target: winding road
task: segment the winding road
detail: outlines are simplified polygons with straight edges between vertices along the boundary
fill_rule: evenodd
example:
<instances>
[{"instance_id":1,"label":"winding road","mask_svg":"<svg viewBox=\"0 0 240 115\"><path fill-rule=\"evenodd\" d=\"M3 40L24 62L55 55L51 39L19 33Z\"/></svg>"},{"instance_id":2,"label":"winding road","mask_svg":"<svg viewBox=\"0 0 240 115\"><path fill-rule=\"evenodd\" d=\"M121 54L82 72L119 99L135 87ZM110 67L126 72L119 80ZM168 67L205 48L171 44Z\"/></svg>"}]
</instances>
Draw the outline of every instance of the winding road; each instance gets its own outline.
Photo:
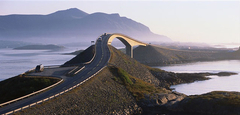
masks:
<instances>
[{"instance_id":1,"label":"winding road","mask_svg":"<svg viewBox=\"0 0 240 115\"><path fill-rule=\"evenodd\" d=\"M141 45L146 46L147 44L136 40L125 35L117 33L112 34L108 34L104 33L106 34L101 35L102 39L97 39L95 45L96 50L95 51L95 55L93 59L90 63L86 64L84 64L84 67L78 70L74 76L72 77L60 76L63 78L63 82L60 84L46 91L21 100L15 102L8 105L6 105L0 108L0 114L4 114L29 105L50 97L53 97L58 94L76 86L77 86L84 81L88 80L89 79L103 69L107 64L110 58L110 52L108 46L109 45L111 45L112 40L115 38L119 39L126 47L126 53L131 57L133 57L133 46L137 45Z\"/></svg>"},{"instance_id":2,"label":"winding road","mask_svg":"<svg viewBox=\"0 0 240 115\"><path fill-rule=\"evenodd\" d=\"M99 71L104 67L106 66L110 58L110 52L108 46L108 41L110 34L106 34L108 35L102 36L102 40L97 40L95 44L96 52L95 56L92 62L88 64L85 65L85 68L84 68L78 73L73 77L69 77L62 82L62 83L51 89L44 92L30 97L13 103L2 107L0 109L0 114L4 114L10 111L12 111L30 104L35 103L39 101L52 96L61 92L74 86L90 77Z\"/></svg>"}]
</instances>

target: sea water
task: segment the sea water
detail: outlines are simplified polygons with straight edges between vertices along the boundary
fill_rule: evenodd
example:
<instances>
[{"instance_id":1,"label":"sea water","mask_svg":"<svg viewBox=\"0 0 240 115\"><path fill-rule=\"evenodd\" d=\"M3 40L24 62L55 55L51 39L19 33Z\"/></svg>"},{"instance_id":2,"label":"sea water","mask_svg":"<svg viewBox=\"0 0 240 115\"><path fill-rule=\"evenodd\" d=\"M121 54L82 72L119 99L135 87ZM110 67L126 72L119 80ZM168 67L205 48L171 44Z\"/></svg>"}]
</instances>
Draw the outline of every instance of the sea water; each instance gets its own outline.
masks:
<instances>
[{"instance_id":1,"label":"sea water","mask_svg":"<svg viewBox=\"0 0 240 115\"><path fill-rule=\"evenodd\" d=\"M225 72L234 72L239 74L237 75L225 76L221 77L217 76L207 76L211 78L211 79L203 81L198 81L191 83L182 84L170 86L173 88L177 91L183 93L187 95L194 95L207 93L213 91L235 91L240 92L240 60L225 60L221 61L217 61L199 62L183 64L178 64L167 66L165 66L157 67L164 70L169 71L180 73L194 73L207 72L216 73L224 71Z\"/></svg>"},{"instance_id":2,"label":"sea water","mask_svg":"<svg viewBox=\"0 0 240 115\"><path fill-rule=\"evenodd\" d=\"M0 81L4 80L8 78L13 77L22 73L26 72L26 71L36 67L37 65L42 64L45 66L57 65L61 65L65 63L67 61L76 56L74 55L62 55L65 53L69 53L73 52L77 50L84 50L90 46L89 44L85 44L81 43L83 44L73 44L67 45L67 47L65 49L61 50L15 50L11 48L0 48ZM118 44L118 42L114 42L113 45L114 46L117 48L124 48L124 45L122 44Z\"/></svg>"},{"instance_id":3,"label":"sea water","mask_svg":"<svg viewBox=\"0 0 240 115\"><path fill-rule=\"evenodd\" d=\"M233 72L239 73L237 75L227 76L228 77L208 76L213 79L202 81L198 81L191 83L187 84L183 84L171 86L171 88L175 88L176 91L184 93L188 95L203 94L212 91L240 91L240 60L225 60L223 61L200 62L190 63L178 64L167 66L159 66L158 68L168 71L176 72L181 73L193 73L208 72L217 73L222 71ZM73 58L76 55L63 55L63 53L69 53L74 51L78 49L85 49L88 47L87 46L75 48L74 47L63 50L56 51L42 50L15 50L8 48L0 49L0 81L20 74L30 69L35 68L39 64L43 64L44 66L55 65L60 65Z\"/></svg>"},{"instance_id":4,"label":"sea water","mask_svg":"<svg viewBox=\"0 0 240 115\"><path fill-rule=\"evenodd\" d=\"M62 50L57 50L53 51L49 50L15 50L6 48L4 49L0 49L0 81L4 80L11 77L15 76L27 71L28 70L36 67L36 65L43 64L44 66L59 65L63 64L67 61L74 57L76 55L62 55L65 53L70 53L75 51L77 49L75 48L69 48ZM87 47L85 47L81 49L85 49Z\"/></svg>"}]
</instances>

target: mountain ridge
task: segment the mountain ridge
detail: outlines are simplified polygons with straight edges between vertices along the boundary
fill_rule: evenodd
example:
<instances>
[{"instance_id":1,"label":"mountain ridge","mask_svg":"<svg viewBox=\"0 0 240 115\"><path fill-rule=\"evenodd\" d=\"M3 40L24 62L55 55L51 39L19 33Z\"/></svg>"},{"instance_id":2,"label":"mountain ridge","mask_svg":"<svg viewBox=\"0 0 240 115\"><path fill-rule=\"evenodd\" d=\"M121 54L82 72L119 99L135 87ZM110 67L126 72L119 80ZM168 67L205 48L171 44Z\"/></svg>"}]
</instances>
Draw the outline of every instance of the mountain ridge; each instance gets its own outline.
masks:
<instances>
[{"instance_id":1,"label":"mountain ridge","mask_svg":"<svg viewBox=\"0 0 240 115\"><path fill-rule=\"evenodd\" d=\"M143 24L140 23L126 17L122 17L117 13L112 14L108 14L100 12L89 14L76 8L69 8L71 9L57 11L46 15L10 15L0 16L0 40L17 40L21 39L31 41L31 40L39 42L44 41L49 43L53 43L58 42L62 40L66 42L69 41L79 40L79 41L88 39L88 40L95 40L97 36L98 36L105 32L110 33L120 33L125 34L134 38L138 38L138 40L145 41L150 39L150 37L152 41L171 41L170 38L161 35L157 35L151 32L149 28ZM38 40L39 37L42 40Z\"/></svg>"},{"instance_id":2,"label":"mountain ridge","mask_svg":"<svg viewBox=\"0 0 240 115\"><path fill-rule=\"evenodd\" d=\"M58 16L56 17L66 15L68 16L71 16L73 19L73 17L80 18L87 16L85 15L89 15L89 14L83 11L76 8L69 8L71 9L64 10L60 10L53 13L48 14L48 16Z\"/></svg>"}]
</instances>

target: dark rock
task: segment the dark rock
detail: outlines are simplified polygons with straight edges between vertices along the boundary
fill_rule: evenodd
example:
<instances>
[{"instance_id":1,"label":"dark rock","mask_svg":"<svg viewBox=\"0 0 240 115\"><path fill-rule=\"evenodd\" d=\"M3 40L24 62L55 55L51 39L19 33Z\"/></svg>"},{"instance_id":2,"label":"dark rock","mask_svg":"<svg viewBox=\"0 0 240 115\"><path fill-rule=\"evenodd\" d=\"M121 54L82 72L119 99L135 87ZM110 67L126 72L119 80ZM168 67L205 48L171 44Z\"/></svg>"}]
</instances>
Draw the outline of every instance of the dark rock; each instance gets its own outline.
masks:
<instances>
[{"instance_id":1,"label":"dark rock","mask_svg":"<svg viewBox=\"0 0 240 115\"><path fill-rule=\"evenodd\" d=\"M239 114L240 112L240 102L239 104L240 93L238 92L233 92L219 91L215 91L206 94L200 95L195 95L187 97L180 102L177 106L171 108L172 111L188 113L195 114L211 114L228 115L232 115Z\"/></svg>"},{"instance_id":2,"label":"dark rock","mask_svg":"<svg viewBox=\"0 0 240 115\"><path fill-rule=\"evenodd\" d=\"M62 66L69 66L82 64L90 61L93 59L95 51L95 45L93 45L89 47L85 50L70 60L64 63Z\"/></svg>"},{"instance_id":3,"label":"dark rock","mask_svg":"<svg viewBox=\"0 0 240 115\"><path fill-rule=\"evenodd\" d=\"M216 75L221 76L225 76L236 75L238 73L230 72L220 72Z\"/></svg>"},{"instance_id":4,"label":"dark rock","mask_svg":"<svg viewBox=\"0 0 240 115\"><path fill-rule=\"evenodd\" d=\"M221 50L217 51L213 51L209 50L205 51L197 51L181 50L171 49L164 47L153 45L149 45L147 46L138 46L138 47L134 49L134 58L141 63L144 64L152 66L167 65L179 63L193 62L200 61L211 61L216 60L235 59L240 59L240 50L233 52L228 52L224 50L222 52Z\"/></svg>"}]
</instances>

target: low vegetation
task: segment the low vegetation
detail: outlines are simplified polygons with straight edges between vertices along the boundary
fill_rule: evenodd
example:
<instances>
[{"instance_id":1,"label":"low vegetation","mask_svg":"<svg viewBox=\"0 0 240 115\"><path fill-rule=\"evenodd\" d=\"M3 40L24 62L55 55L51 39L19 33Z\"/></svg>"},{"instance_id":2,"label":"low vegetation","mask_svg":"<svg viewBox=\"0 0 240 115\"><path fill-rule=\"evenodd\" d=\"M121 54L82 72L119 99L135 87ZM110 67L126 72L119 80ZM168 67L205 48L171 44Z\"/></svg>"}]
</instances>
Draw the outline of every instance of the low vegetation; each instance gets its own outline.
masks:
<instances>
[{"instance_id":1,"label":"low vegetation","mask_svg":"<svg viewBox=\"0 0 240 115\"><path fill-rule=\"evenodd\" d=\"M215 91L213 92L201 95L197 95L191 96L188 97L192 100L202 98L200 99L204 99L210 101L216 99L217 99L216 102L216 104L221 105L229 106L234 107L240 107L240 93L238 92L233 92L219 91Z\"/></svg>"},{"instance_id":2,"label":"low vegetation","mask_svg":"<svg viewBox=\"0 0 240 115\"><path fill-rule=\"evenodd\" d=\"M140 79L144 81L155 85L156 86L160 85L159 84L159 80L150 73L150 72L145 66L134 59L126 55L122 52L118 50L111 46L108 47L110 47L111 57L109 64L115 67L120 68L125 71L130 75Z\"/></svg>"},{"instance_id":3,"label":"low vegetation","mask_svg":"<svg viewBox=\"0 0 240 115\"><path fill-rule=\"evenodd\" d=\"M209 50L203 51L187 50L183 50L171 49L163 47L151 45L147 45L149 46L140 46L134 49L134 58L138 61L144 64L153 66L166 65L172 64L189 62L200 61L210 61L215 60L234 59L240 59L240 50L233 52L229 52L225 50L215 50L217 51Z\"/></svg>"},{"instance_id":4,"label":"low vegetation","mask_svg":"<svg viewBox=\"0 0 240 115\"><path fill-rule=\"evenodd\" d=\"M153 75L160 81L160 85L159 86L169 89L170 89L170 86L173 85L185 83L190 83L195 81L199 81L211 79L206 76L210 75L214 75L210 73L179 73L169 72L162 70L158 68L152 68L148 66L145 67L148 68L148 69L152 74Z\"/></svg>"},{"instance_id":5,"label":"low vegetation","mask_svg":"<svg viewBox=\"0 0 240 115\"><path fill-rule=\"evenodd\" d=\"M40 114L49 115L57 114L74 115L92 115L107 114L105 115L114 114L137 114L139 108L134 98L131 93L127 90L125 86L114 80L115 76L112 73L109 68L105 68L98 74L97 75L78 87L60 96L50 100L17 113L17 115L36 115Z\"/></svg>"},{"instance_id":6,"label":"low vegetation","mask_svg":"<svg viewBox=\"0 0 240 115\"><path fill-rule=\"evenodd\" d=\"M132 94L137 100L143 99L145 94L151 94L163 92L163 90L160 90L160 89L156 87L152 84L145 82L142 80L133 76L129 75L127 72L120 68L112 67L110 69L111 71L115 76L114 80L125 86Z\"/></svg>"},{"instance_id":7,"label":"low vegetation","mask_svg":"<svg viewBox=\"0 0 240 115\"><path fill-rule=\"evenodd\" d=\"M94 77L89 80L80 86L74 89L69 92L58 97L38 105L30 108L18 113L19 114L29 115L36 114L139 114L141 111L140 107L137 104L136 100L144 98L144 94L150 94L160 92L163 90L156 88L154 84L150 83L155 83L151 74L143 65L131 58L125 55L121 52L112 47L110 48L112 52L110 64L108 64L108 68L106 68L99 73Z\"/></svg>"},{"instance_id":8,"label":"low vegetation","mask_svg":"<svg viewBox=\"0 0 240 115\"><path fill-rule=\"evenodd\" d=\"M217 91L216 91L214 91L209 93L201 95L197 95L189 96L179 103L178 108L178 110L183 111L186 113L205 114L223 114L234 115L240 113L240 93L238 92Z\"/></svg>"},{"instance_id":9,"label":"low vegetation","mask_svg":"<svg viewBox=\"0 0 240 115\"><path fill-rule=\"evenodd\" d=\"M211 73L202 73L192 74L168 72L157 68L153 68L144 65L136 61L136 60L125 55L121 52L110 46L111 58L107 67L95 76L80 86L66 93L48 101L16 113L19 114L30 114L28 115L37 114L138 114L146 112L150 112L146 114L157 114L161 113L164 114L173 113L208 114L208 112L215 114L221 112L226 114L230 113L231 107L234 107L233 113L239 110L237 106L240 102L238 99L240 94L236 94L232 95L231 93L220 92L199 96L192 96L185 98L186 96L182 94L168 90L170 85L193 82L197 80L203 80L210 79L205 76ZM70 61L64 64L68 65L85 62L84 58L94 54L93 47L91 47L81 53ZM219 73L219 75L227 75L230 73ZM181 58L185 57L177 56ZM226 110L226 112L220 110Z\"/></svg>"},{"instance_id":10,"label":"low vegetation","mask_svg":"<svg viewBox=\"0 0 240 115\"><path fill-rule=\"evenodd\" d=\"M0 103L3 103L20 97L31 93L42 89L55 83L59 81L59 79L48 78L44 77L26 77L17 76L10 78L0 82Z\"/></svg>"}]
</instances>

